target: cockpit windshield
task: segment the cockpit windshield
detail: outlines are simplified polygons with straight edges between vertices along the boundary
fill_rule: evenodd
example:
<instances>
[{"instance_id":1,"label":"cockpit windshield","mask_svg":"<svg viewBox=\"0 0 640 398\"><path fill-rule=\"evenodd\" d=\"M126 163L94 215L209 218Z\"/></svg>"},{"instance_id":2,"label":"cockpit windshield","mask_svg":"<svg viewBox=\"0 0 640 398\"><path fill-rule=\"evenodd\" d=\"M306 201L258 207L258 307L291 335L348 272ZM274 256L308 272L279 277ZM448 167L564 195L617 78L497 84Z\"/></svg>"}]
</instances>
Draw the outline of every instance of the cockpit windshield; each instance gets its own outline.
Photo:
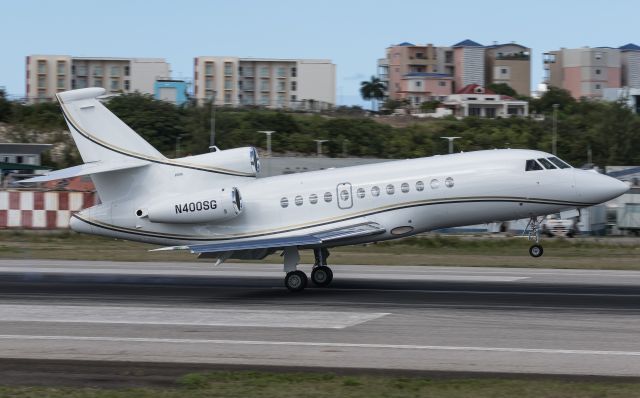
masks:
<instances>
[{"instance_id":1,"label":"cockpit windshield","mask_svg":"<svg viewBox=\"0 0 640 398\"><path fill-rule=\"evenodd\" d=\"M526 161L525 171L531 171L561 169L571 168L571 166L565 162L556 157L552 157L548 158L530 159Z\"/></svg>"}]
</instances>

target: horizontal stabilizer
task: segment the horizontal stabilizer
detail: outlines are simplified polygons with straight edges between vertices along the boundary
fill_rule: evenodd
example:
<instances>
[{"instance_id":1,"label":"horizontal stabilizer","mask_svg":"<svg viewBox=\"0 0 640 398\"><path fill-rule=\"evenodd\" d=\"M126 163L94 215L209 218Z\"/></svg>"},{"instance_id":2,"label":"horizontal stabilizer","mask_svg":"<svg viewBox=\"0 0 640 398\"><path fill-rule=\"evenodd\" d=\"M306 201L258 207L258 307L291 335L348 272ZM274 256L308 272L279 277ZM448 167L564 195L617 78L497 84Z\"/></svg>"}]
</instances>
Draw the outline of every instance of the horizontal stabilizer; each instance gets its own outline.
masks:
<instances>
[{"instance_id":1,"label":"horizontal stabilizer","mask_svg":"<svg viewBox=\"0 0 640 398\"><path fill-rule=\"evenodd\" d=\"M22 183L31 183L44 182L82 176L117 171L142 167L150 163L146 161L136 161L138 160L126 161L120 160L117 162L99 161L87 163L80 165L55 171L50 172L42 176L26 179L19 182Z\"/></svg>"},{"instance_id":2,"label":"horizontal stabilizer","mask_svg":"<svg viewBox=\"0 0 640 398\"><path fill-rule=\"evenodd\" d=\"M181 250L189 250L193 253L205 253L235 251L245 250L264 249L268 248L275 249L294 246L310 246L319 245L336 242L341 240L379 234L386 230L375 223L367 222L355 225L295 236L258 239L237 239L216 243L189 245L165 247L151 250L152 251Z\"/></svg>"}]
</instances>

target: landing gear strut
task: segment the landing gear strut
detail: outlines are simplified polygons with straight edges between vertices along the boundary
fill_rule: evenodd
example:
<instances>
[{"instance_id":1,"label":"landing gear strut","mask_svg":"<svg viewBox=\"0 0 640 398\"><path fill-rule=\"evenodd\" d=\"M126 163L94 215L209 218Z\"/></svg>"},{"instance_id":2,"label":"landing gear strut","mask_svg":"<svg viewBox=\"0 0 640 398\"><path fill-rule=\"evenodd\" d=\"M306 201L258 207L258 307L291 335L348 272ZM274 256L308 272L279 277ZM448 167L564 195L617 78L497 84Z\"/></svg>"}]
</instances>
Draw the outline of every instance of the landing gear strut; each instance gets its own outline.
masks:
<instances>
[{"instance_id":1,"label":"landing gear strut","mask_svg":"<svg viewBox=\"0 0 640 398\"><path fill-rule=\"evenodd\" d=\"M324 287L328 286L331 282L333 278L333 273L331 269L327 265L326 259L330 255L329 251L325 248L319 248L314 250L315 263L311 275L311 279L314 284L320 287Z\"/></svg>"},{"instance_id":2,"label":"landing gear strut","mask_svg":"<svg viewBox=\"0 0 640 398\"><path fill-rule=\"evenodd\" d=\"M527 230L529 231L528 240L535 240L535 244L529 248L529 253L531 256L536 258L542 256L544 252L543 247L539 244L540 240L540 234L541 224L544 218L531 217L525 231Z\"/></svg>"},{"instance_id":3,"label":"landing gear strut","mask_svg":"<svg viewBox=\"0 0 640 398\"><path fill-rule=\"evenodd\" d=\"M284 259L284 271L286 274L284 281L285 286L292 292L298 292L303 290L308 284L308 279L305 273L297 269L300 259L298 248L294 246L285 248L283 253ZM311 281L317 286L324 287L330 284L333 278L333 272L327 265L326 259L329 255L329 251L325 248L314 249L315 263L311 275Z\"/></svg>"}]
</instances>

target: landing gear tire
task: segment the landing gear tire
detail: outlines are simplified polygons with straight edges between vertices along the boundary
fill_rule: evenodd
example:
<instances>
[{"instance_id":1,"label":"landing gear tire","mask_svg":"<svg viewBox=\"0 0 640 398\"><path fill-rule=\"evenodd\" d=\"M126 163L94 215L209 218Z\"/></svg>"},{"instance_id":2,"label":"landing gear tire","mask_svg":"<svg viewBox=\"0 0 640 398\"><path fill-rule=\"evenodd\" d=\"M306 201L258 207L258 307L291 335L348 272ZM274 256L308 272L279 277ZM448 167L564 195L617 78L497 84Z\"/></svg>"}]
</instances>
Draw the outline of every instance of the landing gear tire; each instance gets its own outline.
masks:
<instances>
[{"instance_id":1,"label":"landing gear tire","mask_svg":"<svg viewBox=\"0 0 640 398\"><path fill-rule=\"evenodd\" d=\"M299 270L295 270L297 271L292 271L286 274L284 282L287 289L293 292L297 292L301 291L306 287L308 283L308 279L305 273Z\"/></svg>"},{"instance_id":2,"label":"landing gear tire","mask_svg":"<svg viewBox=\"0 0 640 398\"><path fill-rule=\"evenodd\" d=\"M327 266L318 266L313 269L311 275L311 279L314 284L320 287L324 287L329 285L333 278L333 273L331 269Z\"/></svg>"},{"instance_id":3,"label":"landing gear tire","mask_svg":"<svg viewBox=\"0 0 640 398\"><path fill-rule=\"evenodd\" d=\"M535 244L536 245L532 245L529 249L529 252L531 256L536 258L542 256L544 251L541 245Z\"/></svg>"}]
</instances>

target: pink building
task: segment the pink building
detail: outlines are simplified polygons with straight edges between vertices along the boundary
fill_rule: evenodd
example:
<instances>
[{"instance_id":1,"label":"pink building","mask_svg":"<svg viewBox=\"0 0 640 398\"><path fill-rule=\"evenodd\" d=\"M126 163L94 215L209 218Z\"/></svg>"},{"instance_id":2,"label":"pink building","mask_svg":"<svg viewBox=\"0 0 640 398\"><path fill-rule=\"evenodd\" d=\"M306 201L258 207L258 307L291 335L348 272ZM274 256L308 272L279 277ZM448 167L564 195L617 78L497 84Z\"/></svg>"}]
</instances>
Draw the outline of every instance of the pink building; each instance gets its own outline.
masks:
<instances>
[{"instance_id":1,"label":"pink building","mask_svg":"<svg viewBox=\"0 0 640 398\"><path fill-rule=\"evenodd\" d=\"M557 51L552 51L544 54L545 82L550 85L568 90L574 98L602 98L605 89L622 87L622 76L621 53L619 49L602 47L596 48L585 47L576 49L561 49Z\"/></svg>"},{"instance_id":2,"label":"pink building","mask_svg":"<svg viewBox=\"0 0 640 398\"><path fill-rule=\"evenodd\" d=\"M436 100L441 101L445 99L452 92L453 78L447 74L419 72L415 72L404 75L400 81L400 89L397 93L399 99L408 99L413 106L418 106L423 102Z\"/></svg>"}]
</instances>

